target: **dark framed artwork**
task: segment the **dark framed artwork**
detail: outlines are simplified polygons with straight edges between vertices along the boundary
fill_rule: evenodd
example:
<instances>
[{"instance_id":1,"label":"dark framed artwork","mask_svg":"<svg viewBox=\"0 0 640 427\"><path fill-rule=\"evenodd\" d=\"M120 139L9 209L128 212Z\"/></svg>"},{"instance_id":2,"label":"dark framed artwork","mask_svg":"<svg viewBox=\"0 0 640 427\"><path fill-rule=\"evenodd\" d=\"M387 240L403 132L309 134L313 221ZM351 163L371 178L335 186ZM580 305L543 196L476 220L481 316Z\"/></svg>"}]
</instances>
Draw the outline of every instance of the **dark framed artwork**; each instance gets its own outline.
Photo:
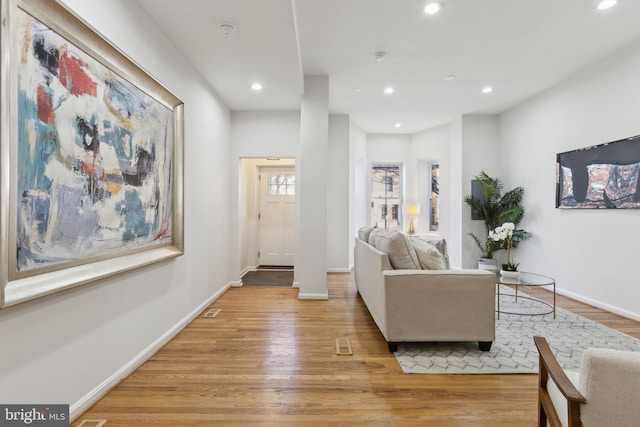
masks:
<instances>
[{"instance_id":1,"label":"dark framed artwork","mask_svg":"<svg viewBox=\"0 0 640 427\"><path fill-rule=\"evenodd\" d=\"M640 135L633 137L585 148L557 154L556 179L556 207L568 209L606 208L613 209L640 209Z\"/></svg>"},{"instance_id":2,"label":"dark framed artwork","mask_svg":"<svg viewBox=\"0 0 640 427\"><path fill-rule=\"evenodd\" d=\"M2 204L0 222L1 282L0 307L5 307L155 262L183 254L183 104L180 100L123 54L53 0L0 0L2 4L1 134L0 193Z\"/></svg>"},{"instance_id":3,"label":"dark framed artwork","mask_svg":"<svg viewBox=\"0 0 640 427\"><path fill-rule=\"evenodd\" d=\"M474 198L479 200L484 203L486 197L482 193L482 187L479 181L475 179L471 179L471 196ZM482 216L472 209L471 212L471 220L483 220Z\"/></svg>"}]
</instances>

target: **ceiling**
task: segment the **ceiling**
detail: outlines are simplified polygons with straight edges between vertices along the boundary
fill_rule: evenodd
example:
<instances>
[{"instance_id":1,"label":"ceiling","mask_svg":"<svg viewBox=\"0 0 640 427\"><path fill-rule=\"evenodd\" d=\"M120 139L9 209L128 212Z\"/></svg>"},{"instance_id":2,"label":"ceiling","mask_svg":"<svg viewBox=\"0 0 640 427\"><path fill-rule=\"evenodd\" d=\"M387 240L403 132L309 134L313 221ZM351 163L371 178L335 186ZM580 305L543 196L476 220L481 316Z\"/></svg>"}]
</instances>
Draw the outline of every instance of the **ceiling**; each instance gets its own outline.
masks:
<instances>
[{"instance_id":1,"label":"ceiling","mask_svg":"<svg viewBox=\"0 0 640 427\"><path fill-rule=\"evenodd\" d=\"M423 13L426 0L138 0L138 4L165 33L232 111L251 110L298 110L304 85L304 75L328 75L330 79L329 109L331 113L346 114L367 133L412 133L445 123L462 114L497 114L556 84L640 39L640 0L621 0L611 9L599 11L594 0L441 0L442 10L436 16ZM218 28L221 23L232 23L236 28L234 34L226 35ZM253 91L249 86L256 80L263 84L263 91ZM374 54L381 51L386 53L385 60L377 61ZM480 93L483 86L493 86L491 94ZM382 92L389 85L396 90L391 95Z\"/></svg>"}]
</instances>

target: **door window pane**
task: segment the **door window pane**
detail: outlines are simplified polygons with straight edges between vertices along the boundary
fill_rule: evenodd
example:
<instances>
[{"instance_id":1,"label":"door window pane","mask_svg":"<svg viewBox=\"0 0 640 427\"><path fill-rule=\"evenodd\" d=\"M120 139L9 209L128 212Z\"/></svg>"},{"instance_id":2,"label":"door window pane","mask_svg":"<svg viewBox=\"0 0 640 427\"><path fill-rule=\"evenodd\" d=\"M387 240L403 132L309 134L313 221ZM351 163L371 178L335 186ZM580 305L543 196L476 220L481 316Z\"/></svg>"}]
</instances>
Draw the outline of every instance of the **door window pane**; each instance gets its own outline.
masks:
<instances>
[{"instance_id":1,"label":"door window pane","mask_svg":"<svg viewBox=\"0 0 640 427\"><path fill-rule=\"evenodd\" d=\"M268 178L269 186L269 195L295 195L295 175L289 174L270 174Z\"/></svg>"}]
</instances>

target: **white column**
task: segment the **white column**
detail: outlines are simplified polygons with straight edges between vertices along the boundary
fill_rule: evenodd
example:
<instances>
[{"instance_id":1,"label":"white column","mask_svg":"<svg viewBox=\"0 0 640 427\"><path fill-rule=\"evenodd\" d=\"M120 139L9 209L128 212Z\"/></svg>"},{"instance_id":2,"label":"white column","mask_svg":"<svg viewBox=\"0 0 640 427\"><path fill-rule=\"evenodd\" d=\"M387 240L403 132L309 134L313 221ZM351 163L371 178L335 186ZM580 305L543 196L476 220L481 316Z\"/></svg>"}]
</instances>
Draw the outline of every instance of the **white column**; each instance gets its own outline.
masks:
<instances>
[{"instance_id":1,"label":"white column","mask_svg":"<svg viewBox=\"0 0 640 427\"><path fill-rule=\"evenodd\" d=\"M296 171L297 187L297 223L295 267L295 281L299 289L298 299L328 299L327 282L327 182L328 134L328 108L329 80L328 76L305 76L305 92L302 97L300 124L300 145Z\"/></svg>"},{"instance_id":2,"label":"white column","mask_svg":"<svg viewBox=\"0 0 640 427\"><path fill-rule=\"evenodd\" d=\"M350 158L349 154L350 146L350 120L348 115L329 115L329 130L327 172L328 199L327 204L327 256L328 272L350 272L350 256L353 238L350 229L349 188L350 171L349 164Z\"/></svg>"}]
</instances>

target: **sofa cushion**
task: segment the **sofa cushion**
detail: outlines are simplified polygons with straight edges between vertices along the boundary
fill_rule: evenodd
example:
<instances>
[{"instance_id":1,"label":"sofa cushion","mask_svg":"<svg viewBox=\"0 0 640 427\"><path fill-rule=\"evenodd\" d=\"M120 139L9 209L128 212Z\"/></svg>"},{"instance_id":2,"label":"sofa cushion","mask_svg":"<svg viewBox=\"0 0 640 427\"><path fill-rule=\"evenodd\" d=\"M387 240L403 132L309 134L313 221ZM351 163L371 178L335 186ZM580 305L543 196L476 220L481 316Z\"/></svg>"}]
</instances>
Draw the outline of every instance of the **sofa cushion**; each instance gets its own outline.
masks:
<instances>
[{"instance_id":1,"label":"sofa cushion","mask_svg":"<svg viewBox=\"0 0 640 427\"><path fill-rule=\"evenodd\" d=\"M358 231L358 238L366 242L370 241L369 240L369 236L374 227L369 226L363 226L365 227L361 227Z\"/></svg>"},{"instance_id":2,"label":"sofa cushion","mask_svg":"<svg viewBox=\"0 0 640 427\"><path fill-rule=\"evenodd\" d=\"M369 244L388 255L390 263L394 269L421 269L420 263L417 256L414 248L408 237L401 233L395 230L377 229L373 229L369 236Z\"/></svg>"},{"instance_id":3,"label":"sofa cushion","mask_svg":"<svg viewBox=\"0 0 640 427\"><path fill-rule=\"evenodd\" d=\"M446 268L443 256L437 248L421 238L413 238L413 245L422 269L427 270L445 270Z\"/></svg>"},{"instance_id":4,"label":"sofa cushion","mask_svg":"<svg viewBox=\"0 0 640 427\"><path fill-rule=\"evenodd\" d=\"M441 239L437 240L427 240L428 243L436 247L441 254L442 254L444 262L446 268L444 269L450 269L450 264L447 249L447 243L445 239Z\"/></svg>"}]
</instances>

